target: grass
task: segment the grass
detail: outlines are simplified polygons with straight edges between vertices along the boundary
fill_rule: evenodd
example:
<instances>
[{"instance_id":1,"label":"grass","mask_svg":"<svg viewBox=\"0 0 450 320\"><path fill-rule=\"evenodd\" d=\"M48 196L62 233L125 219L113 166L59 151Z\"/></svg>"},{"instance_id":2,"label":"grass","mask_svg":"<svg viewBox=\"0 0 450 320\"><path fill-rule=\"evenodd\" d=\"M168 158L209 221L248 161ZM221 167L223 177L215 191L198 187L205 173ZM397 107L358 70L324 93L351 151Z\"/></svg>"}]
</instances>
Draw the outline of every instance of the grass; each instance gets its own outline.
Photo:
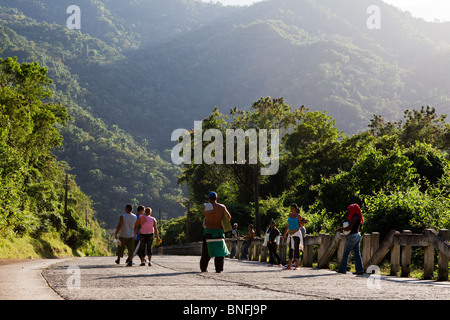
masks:
<instances>
[{"instance_id":1,"label":"grass","mask_svg":"<svg viewBox=\"0 0 450 320\"><path fill-rule=\"evenodd\" d=\"M37 240L28 235L21 237L15 237L10 235L2 236L0 239L0 258L5 259L43 258L56 258L74 256L74 253L70 247L63 243L60 239L49 233L43 233Z\"/></svg>"}]
</instances>

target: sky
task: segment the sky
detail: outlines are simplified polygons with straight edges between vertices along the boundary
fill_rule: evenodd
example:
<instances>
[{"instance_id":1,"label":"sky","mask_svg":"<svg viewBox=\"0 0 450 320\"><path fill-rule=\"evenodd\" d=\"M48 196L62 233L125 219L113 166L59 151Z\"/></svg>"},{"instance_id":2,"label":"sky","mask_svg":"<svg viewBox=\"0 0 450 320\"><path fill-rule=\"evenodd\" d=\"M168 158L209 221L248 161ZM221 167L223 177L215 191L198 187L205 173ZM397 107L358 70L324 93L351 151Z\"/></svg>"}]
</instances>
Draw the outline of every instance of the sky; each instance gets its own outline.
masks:
<instances>
[{"instance_id":1,"label":"sky","mask_svg":"<svg viewBox=\"0 0 450 320\"><path fill-rule=\"evenodd\" d=\"M387 0L382 0L386 3L391 4L405 11L409 11L414 17L418 17L422 18L427 21L433 21L436 19L443 21L450 21L450 0Z\"/></svg>"},{"instance_id":2,"label":"sky","mask_svg":"<svg viewBox=\"0 0 450 320\"><path fill-rule=\"evenodd\" d=\"M422 18L427 21L433 21L436 19L442 21L450 21L450 0L383 0L384 2L395 6L399 8L404 11L409 11L415 17ZM252 3L262 1L260 0L221 0L219 1L225 5L251 5ZM209 0L204 0L202 1L209 2ZM215 0L212 2L216 2Z\"/></svg>"}]
</instances>

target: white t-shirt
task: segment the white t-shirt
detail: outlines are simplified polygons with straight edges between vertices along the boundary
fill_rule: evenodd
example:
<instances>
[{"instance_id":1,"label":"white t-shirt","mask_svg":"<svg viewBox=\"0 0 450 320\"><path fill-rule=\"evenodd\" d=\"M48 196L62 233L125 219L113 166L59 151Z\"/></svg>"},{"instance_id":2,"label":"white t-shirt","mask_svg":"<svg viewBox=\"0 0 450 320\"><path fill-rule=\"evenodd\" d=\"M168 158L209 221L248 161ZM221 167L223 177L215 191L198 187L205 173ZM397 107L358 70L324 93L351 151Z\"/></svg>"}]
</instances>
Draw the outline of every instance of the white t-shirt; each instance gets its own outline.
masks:
<instances>
[{"instance_id":1,"label":"white t-shirt","mask_svg":"<svg viewBox=\"0 0 450 320\"><path fill-rule=\"evenodd\" d=\"M119 237L126 238L134 238L134 230L135 224L137 220L137 216L133 213L127 214L128 213L124 213L120 215L123 219L123 224L119 233Z\"/></svg>"}]
</instances>

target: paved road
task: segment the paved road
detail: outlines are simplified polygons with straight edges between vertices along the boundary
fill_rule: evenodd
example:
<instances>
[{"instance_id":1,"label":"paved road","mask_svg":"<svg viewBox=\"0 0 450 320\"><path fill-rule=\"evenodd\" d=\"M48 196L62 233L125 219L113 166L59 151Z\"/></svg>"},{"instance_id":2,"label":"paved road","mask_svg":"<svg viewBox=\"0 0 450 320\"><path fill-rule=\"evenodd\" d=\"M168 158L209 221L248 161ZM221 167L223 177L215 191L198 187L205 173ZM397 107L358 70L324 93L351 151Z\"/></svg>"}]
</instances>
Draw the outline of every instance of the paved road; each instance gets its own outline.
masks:
<instances>
[{"instance_id":1,"label":"paved road","mask_svg":"<svg viewBox=\"0 0 450 320\"><path fill-rule=\"evenodd\" d=\"M27 260L0 260L0 300L60 300L63 298L53 290L52 290L42 275L42 270L53 264L66 261L71 259L64 259L60 260L56 259L39 259Z\"/></svg>"},{"instance_id":2,"label":"paved road","mask_svg":"<svg viewBox=\"0 0 450 320\"><path fill-rule=\"evenodd\" d=\"M225 259L225 271L217 275L214 271L213 259L211 260L208 273L199 273L199 257L191 256L178 256L158 255L153 257L153 267L116 265L113 257L89 257L63 261L44 270L42 274L50 286L64 299L109 299L184 300L221 300L226 299L247 300L332 300L341 299L345 300L356 299L368 300L387 299L392 300L415 299L419 300L430 299L437 300L450 299L450 282L427 281L408 278L381 277L377 283L367 276L343 275L332 271L309 268L302 268L298 270L283 270L279 267L269 267L261 263Z\"/></svg>"}]
</instances>

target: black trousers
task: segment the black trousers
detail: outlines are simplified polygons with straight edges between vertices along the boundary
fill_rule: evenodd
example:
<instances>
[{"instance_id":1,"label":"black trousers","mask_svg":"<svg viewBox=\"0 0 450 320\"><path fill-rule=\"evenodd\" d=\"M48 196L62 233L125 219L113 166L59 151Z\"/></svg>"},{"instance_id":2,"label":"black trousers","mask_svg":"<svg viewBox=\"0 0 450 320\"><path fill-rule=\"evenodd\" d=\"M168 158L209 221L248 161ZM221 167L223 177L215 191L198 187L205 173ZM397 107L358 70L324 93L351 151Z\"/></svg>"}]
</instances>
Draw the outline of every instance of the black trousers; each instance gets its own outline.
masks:
<instances>
[{"instance_id":1,"label":"black trousers","mask_svg":"<svg viewBox=\"0 0 450 320\"><path fill-rule=\"evenodd\" d=\"M297 236L293 236L295 237L292 237L291 241L294 241L294 251L291 247L291 245L289 242L289 260L294 260L292 259L299 260L300 256L300 252L299 248L300 244L300 238Z\"/></svg>"},{"instance_id":2,"label":"black trousers","mask_svg":"<svg viewBox=\"0 0 450 320\"><path fill-rule=\"evenodd\" d=\"M272 264L281 264L281 260L277 252L277 244L275 243L268 243L267 246L269 253L269 263Z\"/></svg>"},{"instance_id":3,"label":"black trousers","mask_svg":"<svg viewBox=\"0 0 450 320\"><path fill-rule=\"evenodd\" d=\"M206 272L208 267L209 262L211 258L209 255L206 241L206 237L205 236L203 237L202 252L200 262L200 268L202 272ZM215 257L214 260L215 268L216 272L221 272L223 271L224 261L224 257Z\"/></svg>"},{"instance_id":4,"label":"black trousers","mask_svg":"<svg viewBox=\"0 0 450 320\"><path fill-rule=\"evenodd\" d=\"M152 246L154 238L154 234L141 234L140 237L140 246L138 252L138 254L141 259L145 258L146 254L149 256L152 256Z\"/></svg>"}]
</instances>

